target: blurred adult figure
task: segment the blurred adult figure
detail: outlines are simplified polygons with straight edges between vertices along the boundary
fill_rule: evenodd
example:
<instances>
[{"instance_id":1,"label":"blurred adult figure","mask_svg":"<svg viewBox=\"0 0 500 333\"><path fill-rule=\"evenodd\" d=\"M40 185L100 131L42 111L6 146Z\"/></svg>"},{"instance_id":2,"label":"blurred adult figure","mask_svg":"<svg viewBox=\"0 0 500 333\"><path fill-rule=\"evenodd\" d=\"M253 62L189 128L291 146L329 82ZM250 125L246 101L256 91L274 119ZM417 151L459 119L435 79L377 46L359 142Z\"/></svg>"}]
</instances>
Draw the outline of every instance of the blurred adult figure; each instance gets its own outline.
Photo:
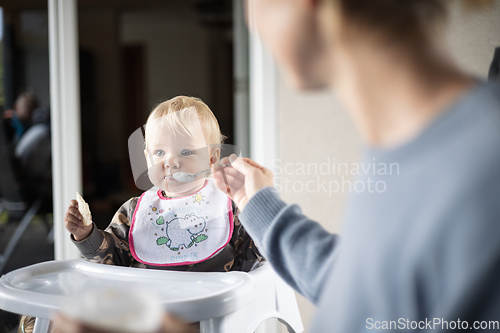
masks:
<instances>
[{"instance_id":1,"label":"blurred adult figure","mask_svg":"<svg viewBox=\"0 0 500 333\"><path fill-rule=\"evenodd\" d=\"M9 139L15 143L18 141L31 125L33 113L37 107L38 103L36 99L34 94L30 92L23 92L16 98L13 109L5 110L3 116L7 121L7 125L11 127L6 129L9 131Z\"/></svg>"},{"instance_id":2,"label":"blurred adult figure","mask_svg":"<svg viewBox=\"0 0 500 333\"><path fill-rule=\"evenodd\" d=\"M9 147L6 149L12 149L19 165L18 175L25 186L38 186L43 184L44 188L51 189L51 178L52 174L51 163L51 140L50 117L50 108L45 106L38 107L38 103L34 94L30 92L23 92L18 97L15 102L13 109L5 111L3 115L5 120L4 124L4 128Z\"/></svg>"},{"instance_id":3,"label":"blurred adult figure","mask_svg":"<svg viewBox=\"0 0 500 333\"><path fill-rule=\"evenodd\" d=\"M19 160L24 175L28 181L41 181L47 183L51 183L52 176L51 159L51 139L50 116L50 107L39 107L33 111L31 125L28 129L18 141L15 147L15 155Z\"/></svg>"},{"instance_id":4,"label":"blurred adult figure","mask_svg":"<svg viewBox=\"0 0 500 333\"><path fill-rule=\"evenodd\" d=\"M240 219L265 256L284 279L317 306L317 312L310 332L356 332L416 329L431 331L443 331L455 329L480 329L497 321L500 315L500 269L500 172L500 86L469 77L453 61L445 39L446 1L437 0L253 0L252 14L256 30L271 50L289 82L301 90L332 89L350 114L364 143L363 167L374 163L387 166L387 171L363 174L356 181L365 185L363 191L352 191L341 234L332 234L302 214L298 205L287 205L274 190L271 172L250 160L239 160L226 170L227 186L218 172L215 176L222 191L227 187L241 210ZM392 164L398 166L392 173L388 168ZM315 110L308 110L313 118Z\"/></svg>"}]
</instances>

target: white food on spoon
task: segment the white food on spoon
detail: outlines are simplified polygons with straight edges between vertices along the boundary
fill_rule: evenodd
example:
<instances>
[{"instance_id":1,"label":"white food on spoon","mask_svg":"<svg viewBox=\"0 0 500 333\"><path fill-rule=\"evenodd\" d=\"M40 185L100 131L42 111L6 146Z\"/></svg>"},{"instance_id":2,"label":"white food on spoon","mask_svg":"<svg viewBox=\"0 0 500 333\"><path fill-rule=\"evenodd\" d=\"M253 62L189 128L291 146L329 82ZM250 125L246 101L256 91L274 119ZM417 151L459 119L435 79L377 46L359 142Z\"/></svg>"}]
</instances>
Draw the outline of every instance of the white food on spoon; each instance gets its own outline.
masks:
<instances>
[{"instance_id":1,"label":"white food on spoon","mask_svg":"<svg viewBox=\"0 0 500 333\"><path fill-rule=\"evenodd\" d=\"M188 183L189 182L193 182L199 174L210 172L211 174L211 169L207 169L194 174L192 173L183 172L179 172L173 173L170 177L172 177L176 180L180 182ZM230 165L232 163L228 163L221 166L221 167L225 167ZM169 177L164 178L166 179Z\"/></svg>"}]
</instances>

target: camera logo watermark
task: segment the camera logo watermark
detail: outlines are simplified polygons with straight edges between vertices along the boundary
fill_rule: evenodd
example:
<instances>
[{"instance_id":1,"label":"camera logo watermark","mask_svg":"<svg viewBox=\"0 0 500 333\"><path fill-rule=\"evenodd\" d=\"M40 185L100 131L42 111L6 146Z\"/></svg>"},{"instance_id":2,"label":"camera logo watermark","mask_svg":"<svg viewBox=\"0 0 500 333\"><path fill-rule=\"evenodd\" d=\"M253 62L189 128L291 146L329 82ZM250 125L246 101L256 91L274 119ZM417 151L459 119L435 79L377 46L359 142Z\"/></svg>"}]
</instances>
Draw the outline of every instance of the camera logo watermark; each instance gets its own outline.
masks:
<instances>
[{"instance_id":1,"label":"camera logo watermark","mask_svg":"<svg viewBox=\"0 0 500 333\"><path fill-rule=\"evenodd\" d=\"M275 186L278 192L293 193L326 193L331 196L337 193L350 193L354 192L359 193L365 192L372 193L384 193L387 189L386 179L390 176L396 176L400 174L400 165L396 163L377 162L374 158L372 161L355 163L338 162L335 158L328 158L320 163L313 162L303 163L284 163L279 159L273 160L273 169L275 173Z\"/></svg>"}]
</instances>

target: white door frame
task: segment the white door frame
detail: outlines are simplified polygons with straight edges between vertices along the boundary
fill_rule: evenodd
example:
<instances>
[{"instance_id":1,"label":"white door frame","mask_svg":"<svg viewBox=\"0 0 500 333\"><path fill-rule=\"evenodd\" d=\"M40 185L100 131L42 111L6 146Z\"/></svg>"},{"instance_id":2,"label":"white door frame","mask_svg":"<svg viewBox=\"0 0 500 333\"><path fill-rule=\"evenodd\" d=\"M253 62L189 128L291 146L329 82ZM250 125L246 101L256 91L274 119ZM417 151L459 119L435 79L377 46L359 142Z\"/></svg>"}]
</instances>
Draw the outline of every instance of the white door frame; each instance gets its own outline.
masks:
<instances>
[{"instance_id":1,"label":"white door frame","mask_svg":"<svg viewBox=\"0 0 500 333\"><path fill-rule=\"evenodd\" d=\"M80 122L79 62L78 47L77 0L48 0L49 24L50 95L51 111L52 159L53 193L53 208L55 259L58 260L79 258L79 253L77 249L72 243L64 225L64 215L71 199L75 197L75 192L82 190L81 149Z\"/></svg>"},{"instance_id":2,"label":"white door frame","mask_svg":"<svg viewBox=\"0 0 500 333\"><path fill-rule=\"evenodd\" d=\"M273 169L274 161L279 158L279 139L278 86L278 74L276 65L272 56L266 48L264 47L260 38L253 28L254 17L254 13L252 9L252 0L248 1L248 18L251 30L249 47L250 79L250 157L261 164L275 172Z\"/></svg>"}]
</instances>

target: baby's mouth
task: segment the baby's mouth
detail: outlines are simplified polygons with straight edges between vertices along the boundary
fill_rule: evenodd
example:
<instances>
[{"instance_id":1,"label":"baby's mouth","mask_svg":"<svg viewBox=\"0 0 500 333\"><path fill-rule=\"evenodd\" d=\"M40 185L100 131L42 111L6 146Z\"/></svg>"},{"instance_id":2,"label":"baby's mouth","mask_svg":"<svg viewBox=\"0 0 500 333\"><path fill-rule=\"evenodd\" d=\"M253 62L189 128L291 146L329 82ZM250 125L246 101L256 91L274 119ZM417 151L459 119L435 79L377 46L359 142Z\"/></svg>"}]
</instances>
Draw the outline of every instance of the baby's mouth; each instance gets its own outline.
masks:
<instances>
[{"instance_id":1,"label":"baby's mouth","mask_svg":"<svg viewBox=\"0 0 500 333\"><path fill-rule=\"evenodd\" d=\"M164 176L164 179L167 180L175 180L175 178L173 176L174 173L170 173L172 174L168 174Z\"/></svg>"}]
</instances>

